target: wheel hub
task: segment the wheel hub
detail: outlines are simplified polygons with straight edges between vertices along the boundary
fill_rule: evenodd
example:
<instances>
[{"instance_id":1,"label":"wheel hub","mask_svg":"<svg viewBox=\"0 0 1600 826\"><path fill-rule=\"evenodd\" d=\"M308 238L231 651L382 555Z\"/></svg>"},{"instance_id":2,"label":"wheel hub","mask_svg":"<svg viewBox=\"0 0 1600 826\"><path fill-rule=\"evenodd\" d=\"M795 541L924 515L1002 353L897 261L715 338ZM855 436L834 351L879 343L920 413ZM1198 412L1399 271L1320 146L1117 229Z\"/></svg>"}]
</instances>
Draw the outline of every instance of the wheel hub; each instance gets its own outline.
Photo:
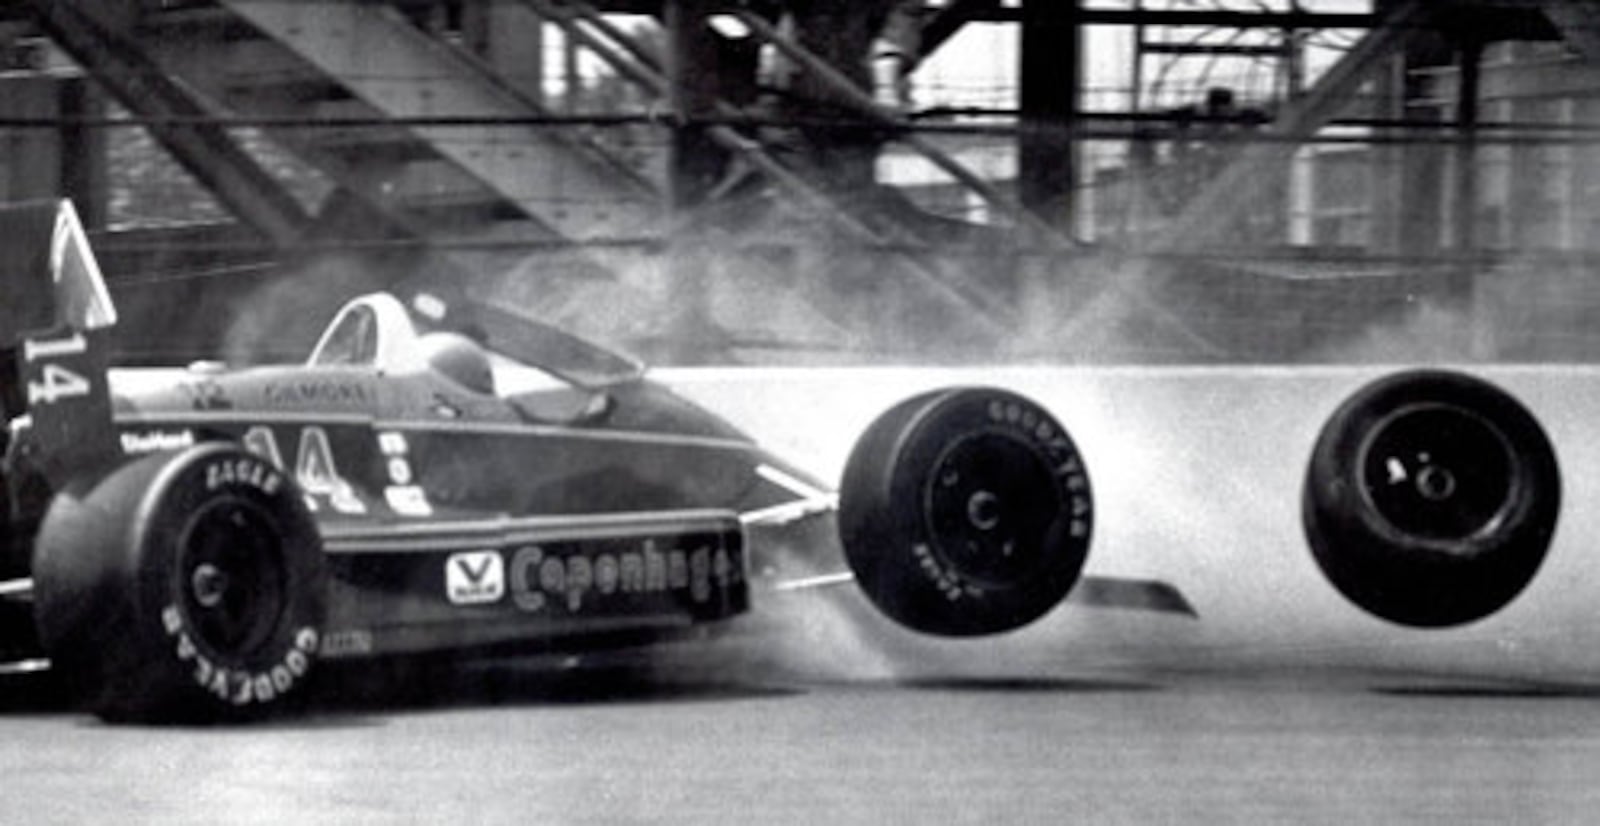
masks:
<instances>
[{"instance_id":1,"label":"wheel hub","mask_svg":"<svg viewBox=\"0 0 1600 826\"><path fill-rule=\"evenodd\" d=\"M1387 521L1403 532L1426 538L1448 541L1465 539L1492 526L1511 504L1517 463L1504 437L1494 425L1469 410L1436 404L1398 411L1375 427L1365 447L1362 467L1364 492L1375 509Z\"/></svg>"},{"instance_id":2,"label":"wheel hub","mask_svg":"<svg viewBox=\"0 0 1600 826\"><path fill-rule=\"evenodd\" d=\"M229 576L210 563L203 563L196 567L190 579L194 601L204 608L215 608L221 605L226 596L229 585Z\"/></svg>"},{"instance_id":3,"label":"wheel hub","mask_svg":"<svg viewBox=\"0 0 1600 826\"><path fill-rule=\"evenodd\" d=\"M938 458L926 495L926 520L942 557L971 580L992 584L1014 582L1028 575L1039 562L1048 532L1060 513L1059 487L1049 469L1027 445L1001 432L981 432L953 442Z\"/></svg>"},{"instance_id":4,"label":"wheel hub","mask_svg":"<svg viewBox=\"0 0 1600 826\"><path fill-rule=\"evenodd\" d=\"M270 517L258 508L243 501L225 500L209 504L194 514L180 542L178 575L183 577L182 605L196 636L218 655L243 655L269 641L289 601L281 541Z\"/></svg>"},{"instance_id":5,"label":"wheel hub","mask_svg":"<svg viewBox=\"0 0 1600 826\"><path fill-rule=\"evenodd\" d=\"M1000 514L1001 504L999 498L991 492L985 490L981 490L974 493L968 501L968 518L971 526L981 532L990 532L996 529L1000 524Z\"/></svg>"}]
</instances>

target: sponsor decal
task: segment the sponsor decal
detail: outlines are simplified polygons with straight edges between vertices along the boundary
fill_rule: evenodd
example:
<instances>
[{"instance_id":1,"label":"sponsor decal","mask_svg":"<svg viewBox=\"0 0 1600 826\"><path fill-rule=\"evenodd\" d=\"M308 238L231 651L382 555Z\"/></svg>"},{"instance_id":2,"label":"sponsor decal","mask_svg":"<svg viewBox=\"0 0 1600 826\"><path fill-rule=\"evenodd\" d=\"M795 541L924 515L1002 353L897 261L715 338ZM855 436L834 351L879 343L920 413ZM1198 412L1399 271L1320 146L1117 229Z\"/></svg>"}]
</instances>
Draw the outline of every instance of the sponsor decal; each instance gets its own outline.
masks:
<instances>
[{"instance_id":1,"label":"sponsor decal","mask_svg":"<svg viewBox=\"0 0 1600 826\"><path fill-rule=\"evenodd\" d=\"M931 580L948 601L955 602L967 597L982 597L984 590L966 582L953 567L943 564L933 553L927 544L919 543L912 547L912 552L924 574Z\"/></svg>"},{"instance_id":2,"label":"sponsor decal","mask_svg":"<svg viewBox=\"0 0 1600 826\"><path fill-rule=\"evenodd\" d=\"M1042 453L1053 469L1053 475L1071 516L1066 532L1075 540L1086 541L1090 533L1093 507L1085 465L1067 434L1059 430L1039 408L1014 400L996 398L986 405L986 417L992 425L1028 442ZM981 599L987 594L986 589L969 581L956 566L949 564L926 543L918 543L910 549L920 570L948 602L957 602L964 599Z\"/></svg>"},{"instance_id":3,"label":"sponsor decal","mask_svg":"<svg viewBox=\"0 0 1600 826\"><path fill-rule=\"evenodd\" d=\"M324 633L319 652L321 657L332 659L370 654L375 649L372 632L365 629L347 629Z\"/></svg>"},{"instance_id":4,"label":"sponsor decal","mask_svg":"<svg viewBox=\"0 0 1600 826\"><path fill-rule=\"evenodd\" d=\"M259 425L250 427L240 441L246 450L264 459L278 467L284 467L283 457L271 428Z\"/></svg>"},{"instance_id":5,"label":"sponsor decal","mask_svg":"<svg viewBox=\"0 0 1600 826\"><path fill-rule=\"evenodd\" d=\"M241 485L255 488L268 495L274 495L281 488L283 481L282 474L258 458L253 456L212 462L206 468L206 490L215 490L226 485Z\"/></svg>"},{"instance_id":6,"label":"sponsor decal","mask_svg":"<svg viewBox=\"0 0 1600 826\"><path fill-rule=\"evenodd\" d=\"M390 486L385 489L385 498L392 511L402 516L423 517L432 515L433 510L424 490L420 486L409 485L407 486Z\"/></svg>"},{"instance_id":7,"label":"sponsor decal","mask_svg":"<svg viewBox=\"0 0 1600 826\"><path fill-rule=\"evenodd\" d=\"M409 463L404 457L391 457L386 464L390 481L396 485L403 486L411 484L413 480L413 473Z\"/></svg>"},{"instance_id":8,"label":"sponsor decal","mask_svg":"<svg viewBox=\"0 0 1600 826\"><path fill-rule=\"evenodd\" d=\"M312 425L300 429L294 472L296 480L304 492L307 507L315 513L321 510L321 499L325 499L336 512L349 515L365 515L368 507L349 482L342 477L337 465L326 430L322 426ZM247 430L241 441L246 450L278 467L286 465L272 428L258 425Z\"/></svg>"},{"instance_id":9,"label":"sponsor decal","mask_svg":"<svg viewBox=\"0 0 1600 826\"><path fill-rule=\"evenodd\" d=\"M307 426L302 430L296 464L296 479L308 495L326 497L334 510L346 515L363 515L367 513L367 508L354 489L342 476L337 467L326 431L320 426Z\"/></svg>"},{"instance_id":10,"label":"sponsor decal","mask_svg":"<svg viewBox=\"0 0 1600 826\"><path fill-rule=\"evenodd\" d=\"M403 456L408 453L408 444L405 435L399 432L385 431L378 434L378 440L381 454L388 456Z\"/></svg>"},{"instance_id":11,"label":"sponsor decal","mask_svg":"<svg viewBox=\"0 0 1600 826\"><path fill-rule=\"evenodd\" d=\"M741 581L742 570L725 548L702 546L689 550L677 548L662 550L655 539L645 540L637 551L588 555L555 553L540 546L525 546L516 550L509 567L509 582L513 603L521 610L532 613L544 611L554 602L570 613L580 612L587 602L619 594L629 595L686 592L695 604L706 604L716 591Z\"/></svg>"},{"instance_id":12,"label":"sponsor decal","mask_svg":"<svg viewBox=\"0 0 1600 826\"><path fill-rule=\"evenodd\" d=\"M180 383L179 387L190 399L193 409L202 411L211 410L227 410L233 408L233 402L227 397L223 385L213 380L204 380Z\"/></svg>"},{"instance_id":13,"label":"sponsor decal","mask_svg":"<svg viewBox=\"0 0 1600 826\"><path fill-rule=\"evenodd\" d=\"M67 400L89 396L92 392L93 382L80 364L88 352L88 340L79 332L68 337L54 340L27 338L23 340L23 362L27 369L27 399L29 406L56 404Z\"/></svg>"},{"instance_id":14,"label":"sponsor decal","mask_svg":"<svg viewBox=\"0 0 1600 826\"><path fill-rule=\"evenodd\" d=\"M1046 416L1031 406L1017 402L996 399L988 405L987 412L989 420L1033 442L1046 453L1054 464L1058 483L1066 494L1072 515L1068 533L1075 539L1085 539L1089 534L1093 507L1084 463L1066 434L1056 430Z\"/></svg>"},{"instance_id":15,"label":"sponsor decal","mask_svg":"<svg viewBox=\"0 0 1600 826\"><path fill-rule=\"evenodd\" d=\"M446 560L446 585L447 595L451 603L460 605L487 604L499 601L505 594L504 560L497 551L488 550L453 554Z\"/></svg>"},{"instance_id":16,"label":"sponsor decal","mask_svg":"<svg viewBox=\"0 0 1600 826\"><path fill-rule=\"evenodd\" d=\"M308 673L320 642L317 629L307 626L296 631L293 646L280 661L260 671L228 668L213 662L198 649L186 626L180 609L175 605L168 605L162 612L163 625L168 636L174 643L174 652L180 662L193 663L192 679L202 688L223 701L239 706L261 703L269 703L291 691Z\"/></svg>"},{"instance_id":17,"label":"sponsor decal","mask_svg":"<svg viewBox=\"0 0 1600 826\"><path fill-rule=\"evenodd\" d=\"M193 446L196 442L193 431L185 429L178 431L156 431L124 432L120 434L120 445L125 454L133 455L184 449Z\"/></svg>"},{"instance_id":18,"label":"sponsor decal","mask_svg":"<svg viewBox=\"0 0 1600 826\"><path fill-rule=\"evenodd\" d=\"M372 394L368 387L358 382L312 378L303 380L268 383L263 390L263 398L268 404L288 406L332 406L339 407L366 406L373 402Z\"/></svg>"}]
</instances>

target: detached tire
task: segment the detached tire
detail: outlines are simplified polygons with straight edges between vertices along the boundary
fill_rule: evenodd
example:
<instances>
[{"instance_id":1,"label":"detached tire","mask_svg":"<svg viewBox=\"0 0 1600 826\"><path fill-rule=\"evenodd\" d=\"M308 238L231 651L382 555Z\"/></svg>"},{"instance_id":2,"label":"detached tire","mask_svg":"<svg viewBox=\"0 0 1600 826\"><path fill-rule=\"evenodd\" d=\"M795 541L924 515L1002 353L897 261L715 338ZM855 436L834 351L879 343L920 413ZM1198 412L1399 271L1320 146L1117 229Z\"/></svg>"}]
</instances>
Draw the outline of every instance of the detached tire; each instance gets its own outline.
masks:
<instances>
[{"instance_id":1,"label":"detached tire","mask_svg":"<svg viewBox=\"0 0 1600 826\"><path fill-rule=\"evenodd\" d=\"M1509 394L1482 380L1453 372L1426 370L1400 373L1373 382L1352 395L1326 422L1311 457L1303 495L1303 524L1315 559L1331 583L1349 600L1378 617L1411 627L1447 627L1475 621L1502 609L1533 579L1546 554L1560 511L1560 474L1552 444L1532 414Z\"/></svg>"},{"instance_id":2,"label":"detached tire","mask_svg":"<svg viewBox=\"0 0 1600 826\"><path fill-rule=\"evenodd\" d=\"M1038 405L1012 392L982 388L957 388L920 395L889 409L865 431L849 457L841 486L839 529L847 559L867 597L890 618L921 632L949 636L969 636L1007 631L1031 623L1061 601L1078 579L1089 548L1094 513L1087 471L1067 431Z\"/></svg>"},{"instance_id":3,"label":"detached tire","mask_svg":"<svg viewBox=\"0 0 1600 826\"><path fill-rule=\"evenodd\" d=\"M102 718L114 721L238 721L261 716L300 696L316 656L326 612L326 573L318 530L296 485L273 465L229 443L207 443L178 453L146 456L94 479L80 480L55 496L34 549L35 611L42 641L54 665Z\"/></svg>"}]
</instances>

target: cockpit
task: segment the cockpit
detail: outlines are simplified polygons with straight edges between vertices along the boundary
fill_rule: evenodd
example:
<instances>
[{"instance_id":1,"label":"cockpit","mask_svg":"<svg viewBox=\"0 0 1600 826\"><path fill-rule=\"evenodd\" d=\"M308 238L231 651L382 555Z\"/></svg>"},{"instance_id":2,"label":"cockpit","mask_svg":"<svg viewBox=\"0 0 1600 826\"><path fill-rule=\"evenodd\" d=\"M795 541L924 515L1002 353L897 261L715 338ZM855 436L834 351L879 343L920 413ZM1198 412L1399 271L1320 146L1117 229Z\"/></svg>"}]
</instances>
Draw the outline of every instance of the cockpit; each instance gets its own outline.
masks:
<instances>
[{"instance_id":1,"label":"cockpit","mask_svg":"<svg viewBox=\"0 0 1600 826\"><path fill-rule=\"evenodd\" d=\"M575 404L580 418L605 407L605 387L638 378L643 366L565 333L496 308L472 304L450 305L432 294L418 294L409 304L391 293L374 293L352 299L338 313L319 340L307 362L309 367L368 367L385 375L433 374L475 394L506 399L532 418L566 420Z\"/></svg>"},{"instance_id":2,"label":"cockpit","mask_svg":"<svg viewBox=\"0 0 1600 826\"><path fill-rule=\"evenodd\" d=\"M417 339L417 349L420 360L436 373L473 392L485 395L496 395L495 374L489 354L483 347L466 335L448 331L436 331L424 334Z\"/></svg>"}]
</instances>

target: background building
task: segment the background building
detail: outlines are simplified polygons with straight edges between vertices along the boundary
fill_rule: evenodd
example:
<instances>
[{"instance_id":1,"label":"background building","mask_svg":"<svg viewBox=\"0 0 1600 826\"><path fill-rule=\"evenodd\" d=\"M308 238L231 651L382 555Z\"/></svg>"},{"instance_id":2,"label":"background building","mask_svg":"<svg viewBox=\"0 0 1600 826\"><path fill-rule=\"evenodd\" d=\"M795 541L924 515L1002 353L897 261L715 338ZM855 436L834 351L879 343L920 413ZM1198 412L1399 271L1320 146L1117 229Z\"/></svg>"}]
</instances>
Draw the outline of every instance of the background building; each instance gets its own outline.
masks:
<instances>
[{"instance_id":1,"label":"background building","mask_svg":"<svg viewBox=\"0 0 1600 826\"><path fill-rule=\"evenodd\" d=\"M281 3L267 0L38 2L11 5L2 17L0 197L74 196L91 222L127 319L124 359L167 360L223 350L232 359L291 358L342 296L402 279L445 280L665 361L1254 361L1430 358L1589 359L1598 351L1590 260L1596 207L1596 11L1590 2L1035 2L602 3L505 0ZM909 97L885 96L884 56L904 58ZM177 302L201 311L168 316Z\"/></svg>"}]
</instances>

